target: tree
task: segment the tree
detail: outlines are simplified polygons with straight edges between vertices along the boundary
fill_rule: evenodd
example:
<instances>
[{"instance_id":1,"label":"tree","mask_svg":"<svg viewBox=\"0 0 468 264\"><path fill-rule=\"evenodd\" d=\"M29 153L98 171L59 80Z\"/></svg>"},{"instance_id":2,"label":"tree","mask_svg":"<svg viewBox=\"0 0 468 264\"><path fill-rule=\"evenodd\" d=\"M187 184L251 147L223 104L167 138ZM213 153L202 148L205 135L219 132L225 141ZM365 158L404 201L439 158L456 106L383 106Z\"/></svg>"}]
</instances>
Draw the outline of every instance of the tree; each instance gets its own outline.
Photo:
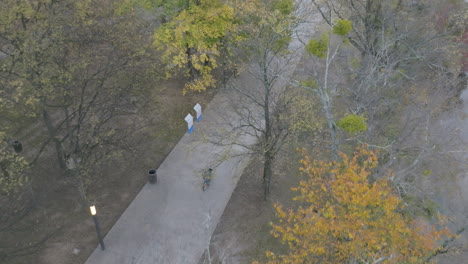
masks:
<instances>
[{"instance_id":1,"label":"tree","mask_svg":"<svg viewBox=\"0 0 468 264\"><path fill-rule=\"evenodd\" d=\"M297 207L285 210L280 204L275 204L278 218L278 222L272 225L272 234L287 245L288 251L284 254L267 253L270 264L278 263L422 263L441 247L438 241L445 236L451 236L447 229L410 219L403 214L405 207L388 180L384 179L372 182L369 180L374 168L378 165L376 153L364 148L358 148L351 158L340 152L342 160L333 162L313 161L305 154L300 171L305 177L296 188L291 189L299 194L292 200L296 202Z\"/></svg>"},{"instance_id":2,"label":"tree","mask_svg":"<svg viewBox=\"0 0 468 264\"><path fill-rule=\"evenodd\" d=\"M431 124L436 120L438 115L447 109L448 102L457 95L461 62L460 46L453 38L462 34L459 17L457 10L463 4L459 1L452 1L441 6L437 1L386 1L365 1L366 5L354 5L358 1L334 1L335 7L333 15L349 17L353 22L353 30L350 37L365 33L372 36L372 44L360 45L372 47L364 57L356 56L351 50L346 54L346 58L339 60L344 66L338 70L344 79L340 89L342 97L350 112L367 117L367 132L346 140L364 142L378 148L384 149L387 153L382 160L383 167L392 167L395 172L394 182L400 185L403 192L414 193L415 186L406 182L408 178L413 178L419 166L433 156L441 157L434 149L434 138L431 139ZM380 22L366 29L364 17ZM453 16L445 22L441 21L447 9L450 9Z\"/></svg>"},{"instance_id":3,"label":"tree","mask_svg":"<svg viewBox=\"0 0 468 264\"><path fill-rule=\"evenodd\" d=\"M236 27L233 8L227 5L222 4L219 0L208 0L200 1L190 0L187 8L182 10L176 17L156 30L154 36L154 46L163 51L162 59L167 65L166 67L169 77L174 69L185 69L185 73L190 76L190 82L185 85L184 93L191 90L196 91L202 91L215 85L215 79L212 73L218 66L217 59L222 56L221 52L222 44L226 41L225 39L230 33L235 31Z\"/></svg>"},{"instance_id":4,"label":"tree","mask_svg":"<svg viewBox=\"0 0 468 264\"><path fill-rule=\"evenodd\" d=\"M136 8L142 8L146 10L149 10L153 13L159 13L161 17L161 21L163 24L172 19L183 10L187 8L192 0L123 0L118 3L116 10L116 15L121 15L125 13L130 13Z\"/></svg>"},{"instance_id":5,"label":"tree","mask_svg":"<svg viewBox=\"0 0 468 264\"><path fill-rule=\"evenodd\" d=\"M402 0L393 0L389 1L377 0L334 0L328 1L312 0L312 3L316 6L324 21L332 27L334 18L344 19L353 22L353 27L350 32L349 39L350 43L360 51L362 57L373 56L377 56L381 46L383 45L381 35L382 32L397 31L395 21L398 13L403 9L405 5ZM396 41L395 45L399 45Z\"/></svg>"},{"instance_id":6,"label":"tree","mask_svg":"<svg viewBox=\"0 0 468 264\"><path fill-rule=\"evenodd\" d=\"M347 38L343 39L340 37L344 37L352 30L352 25L351 21L345 20L337 20L330 31L325 34L323 34L319 40L311 39L308 43L305 48L308 53L325 60L325 65L322 78L318 78L317 74L312 74L315 75L313 79L306 82L302 82L301 86L316 93L319 97L322 103L322 109L327 121L329 130L331 137L331 150L335 161L338 157L339 141L337 134L337 127L333 112L333 98L331 94L332 87L329 83L330 68L336 57L342 45L343 44L348 42ZM334 35L339 37L339 44L331 50L332 46L331 39Z\"/></svg>"},{"instance_id":7,"label":"tree","mask_svg":"<svg viewBox=\"0 0 468 264\"><path fill-rule=\"evenodd\" d=\"M325 1L313 0L312 2L322 16L324 22L330 26L334 25L336 19L344 19L352 22L352 27L347 36L348 41L359 51L359 55L352 58L353 64L339 69L345 73L347 86L342 89L341 96L346 96L352 112L359 114L368 114L369 126L368 135L372 134L374 127L374 116L382 102L377 102L382 98L386 98L385 94L391 85L398 87L396 83L389 84L388 80L393 76L401 75L405 78L412 78L398 68L414 60L418 60L419 56L413 53L423 41L418 40L411 43L407 41L417 32L409 32L408 28L415 24L411 17L418 15L412 6L408 5L407 1L395 0L385 1L366 0L362 1L350 0L337 0ZM423 32L427 31L418 29Z\"/></svg>"},{"instance_id":8,"label":"tree","mask_svg":"<svg viewBox=\"0 0 468 264\"><path fill-rule=\"evenodd\" d=\"M463 150L452 141L453 136L442 136L435 127L452 106L452 102L457 100L457 92L460 82L458 78L462 64L459 44L455 41L463 32L457 10L461 8L461 1L440 2L436 1L320 1L321 4L330 6L330 13L324 12L326 23L331 22L330 18L343 18L353 21L353 29L348 36L356 49L343 50L335 61L333 71L337 92L333 97L336 108L361 116L366 116L367 132L354 135L346 133L348 137L339 141L355 144L367 143L371 147L383 150L380 159L381 165L372 176L375 180L385 177L387 169L395 171L389 179L397 188L399 196L408 205L407 210L416 215L429 216L435 212L433 199L441 193L432 192L435 185L442 190L453 181L446 178L458 173L456 166L450 165ZM449 205L441 208L457 225L464 226L466 217L455 210L451 211ZM366 23L365 17L376 23ZM358 38L367 34L370 38ZM410 3L419 2L416 6Z\"/></svg>"},{"instance_id":9,"label":"tree","mask_svg":"<svg viewBox=\"0 0 468 264\"><path fill-rule=\"evenodd\" d=\"M233 111L237 114L235 122L231 120L226 130L215 136L214 143L220 145L235 145L240 146L248 150L248 154L261 156L263 160L264 199L268 197L270 190L274 158L291 132L287 116L293 96L287 93L288 84L282 81L289 78L299 57L298 53L303 50L290 46L291 36L298 23L298 19L293 14L294 9L293 2L289 0L279 0L272 3L267 3L263 1L255 1L241 2L236 5L243 23L239 30L246 37L241 46L243 47L242 54L251 64L246 66L246 75L249 80L240 82L234 81L227 87L232 91ZM245 135L256 140L257 144L247 144L241 141Z\"/></svg>"},{"instance_id":10,"label":"tree","mask_svg":"<svg viewBox=\"0 0 468 264\"><path fill-rule=\"evenodd\" d=\"M340 95L345 97L351 112L358 114L365 114L369 121L366 141L372 144L386 145L394 140L376 142L378 137L388 129L380 127L374 120L381 120L387 118L395 109L394 105L404 94L408 85L417 83L438 74L437 71L449 72L458 70L454 64L459 63L459 56L453 54L459 49L453 42L453 34L460 35L460 30L453 18L451 23L443 22L433 19L440 16L440 11L449 7L455 15L457 6L461 7L461 1L453 1L444 4L444 9L435 1L421 1L391 0L387 1L375 0L358 1L354 0L334 0L326 1L312 0L325 22L332 27L335 19L345 19L351 21L353 26L347 37L360 55L349 52L346 60L339 61L345 66L339 69L347 86L342 87ZM452 29L448 26L440 29L443 23L452 25ZM436 51L435 46L442 47Z\"/></svg>"},{"instance_id":11,"label":"tree","mask_svg":"<svg viewBox=\"0 0 468 264\"><path fill-rule=\"evenodd\" d=\"M27 234L30 226L24 226L33 218L37 218L38 208L34 208L36 200L33 191L42 194L51 190L37 186L54 188L64 182L74 184L66 186L68 192L75 194L75 186L82 195L76 197L80 206L86 205L92 197L87 196L86 186L100 180L101 164L115 158L123 150L128 152L134 150L129 142L141 126L142 118L135 118L147 101L145 81L157 60L153 58L150 38L154 30L147 30L147 21L135 19L135 14L130 12L117 17L114 13L114 6L119 2L78 0L53 1L47 0L24 0L16 1L0 1L0 208L0 235L2 239L0 247L0 260L35 253L50 235L43 238L37 234L20 242L11 238L18 237L19 230ZM26 177L31 169L42 168L53 169L57 163L61 167L60 174L73 176L48 184L41 185L45 175L36 172L35 177ZM10 142L17 139L23 143L24 149L21 154L13 153ZM38 228L38 222L30 227Z\"/></svg>"},{"instance_id":12,"label":"tree","mask_svg":"<svg viewBox=\"0 0 468 264\"><path fill-rule=\"evenodd\" d=\"M35 129L36 145L32 144L28 151L34 152L31 163L35 162L42 154L48 144L54 143L58 165L65 171L72 168L80 183L80 190L92 180L92 172L100 161L111 157L123 148L129 148L125 139L138 128L140 119L134 119L123 128L115 123L129 115L134 115L138 110L136 102L144 103L142 89L137 79L147 73L146 68L151 68L150 57L148 52L149 42L145 43L144 24L133 23L131 15L123 16L118 20L112 18L114 10L101 2L92 3L88 1L26 1L19 3L15 1L1 1L2 23L0 29L0 49L4 55L0 60L0 79L4 89L0 112L5 113L0 120L8 132L7 139L34 125L40 127L36 120L42 121L45 126L46 136L41 129ZM18 123L15 117L20 115L31 116L26 122ZM15 10L17 15L9 15ZM83 199L87 195L82 191Z\"/></svg>"},{"instance_id":13,"label":"tree","mask_svg":"<svg viewBox=\"0 0 468 264\"><path fill-rule=\"evenodd\" d=\"M350 113L365 117L367 130L344 140L349 142L366 143L377 148L384 149L387 153L383 167L395 166L400 156L405 156L405 161L398 164L399 168L395 168L396 179L406 178L423 161L422 157L432 155L434 145L430 143L428 126L450 98L456 96L457 84L461 63L460 45L454 41L454 36L462 35L459 14L447 19L442 19L447 8L455 15L457 7L461 7L461 1L453 1L444 4L444 8L434 1L375 1L334 0L330 1L313 1L326 24L333 26L338 18L352 21L352 28L346 37L356 50L349 49L341 52L339 58L335 58L334 69L330 73L336 80L331 88L336 93L331 96L332 102L337 101ZM331 44L336 45L335 41L331 39ZM435 18L441 17L442 22ZM318 45L316 40L313 44Z\"/></svg>"}]
</instances>

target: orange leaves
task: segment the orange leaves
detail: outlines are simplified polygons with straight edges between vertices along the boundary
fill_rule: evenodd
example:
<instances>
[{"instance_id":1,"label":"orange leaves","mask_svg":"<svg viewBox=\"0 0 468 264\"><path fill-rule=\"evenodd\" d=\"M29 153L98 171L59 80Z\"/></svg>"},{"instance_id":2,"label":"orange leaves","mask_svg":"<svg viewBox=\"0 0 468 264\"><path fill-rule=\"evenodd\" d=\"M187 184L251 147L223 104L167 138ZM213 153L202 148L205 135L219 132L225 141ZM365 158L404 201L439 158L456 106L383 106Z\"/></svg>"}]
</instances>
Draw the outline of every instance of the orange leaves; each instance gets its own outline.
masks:
<instances>
[{"instance_id":1,"label":"orange leaves","mask_svg":"<svg viewBox=\"0 0 468 264\"><path fill-rule=\"evenodd\" d=\"M303 151L304 157L301 161L302 167L300 171L306 178L296 187L291 189L298 194L293 200L300 201L302 206L295 209L284 210L280 204L274 204L279 219L278 223L272 225L272 234L282 240L289 248L288 253L283 255L275 255L271 252L267 254L270 264L277 263L345 263L358 260L364 263L371 263L378 259L385 259L382 263L419 263L437 249L437 241L443 237L451 234L447 229L437 230L435 226L412 222L402 216L399 212L403 207L402 202L386 179L380 180L370 183L368 178L378 163L376 154L366 148L358 148L351 158L341 152L342 161L335 162L312 161L310 157Z\"/></svg>"}]
</instances>

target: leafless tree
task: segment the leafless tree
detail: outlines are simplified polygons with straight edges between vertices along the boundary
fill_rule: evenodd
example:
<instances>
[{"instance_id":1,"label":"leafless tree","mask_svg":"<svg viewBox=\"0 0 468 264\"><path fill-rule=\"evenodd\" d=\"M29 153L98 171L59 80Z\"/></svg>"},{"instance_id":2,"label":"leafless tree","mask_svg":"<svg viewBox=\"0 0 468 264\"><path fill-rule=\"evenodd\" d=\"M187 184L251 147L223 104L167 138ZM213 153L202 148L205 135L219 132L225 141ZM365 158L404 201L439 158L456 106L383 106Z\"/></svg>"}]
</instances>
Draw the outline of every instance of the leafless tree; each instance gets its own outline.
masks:
<instances>
[{"instance_id":1,"label":"leafless tree","mask_svg":"<svg viewBox=\"0 0 468 264\"><path fill-rule=\"evenodd\" d=\"M295 36L300 29L299 24L304 22L298 16L294 17L291 13L282 13L260 2L254 14L249 14L251 20L262 21L248 26L249 37L244 43L246 60L253 62L245 67L239 79L227 85L231 97L233 116L226 118L226 129L214 136L214 143L224 145L236 145L247 149L249 155L260 155L263 159L263 171L264 197L267 198L270 191L273 163L276 155L281 148L290 133L288 119L284 116L288 111L291 100L290 94L286 92L289 85L289 80L303 51L299 41ZM256 143L252 144L253 139Z\"/></svg>"}]
</instances>

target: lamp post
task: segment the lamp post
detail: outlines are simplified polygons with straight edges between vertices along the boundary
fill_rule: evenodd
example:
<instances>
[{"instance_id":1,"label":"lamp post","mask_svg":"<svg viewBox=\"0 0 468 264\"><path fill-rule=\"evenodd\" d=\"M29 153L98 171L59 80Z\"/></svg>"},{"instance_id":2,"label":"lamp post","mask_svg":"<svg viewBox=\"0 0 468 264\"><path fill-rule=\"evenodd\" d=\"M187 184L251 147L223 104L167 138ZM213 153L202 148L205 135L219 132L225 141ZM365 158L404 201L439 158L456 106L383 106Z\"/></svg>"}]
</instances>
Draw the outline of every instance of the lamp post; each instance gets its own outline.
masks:
<instances>
[{"instance_id":1,"label":"lamp post","mask_svg":"<svg viewBox=\"0 0 468 264\"><path fill-rule=\"evenodd\" d=\"M91 216L92 214L93 218L95 224L96 230L100 245L102 250L105 250L105 247L103 239L100 228L98 220L96 214L96 209L94 205L92 206L90 206Z\"/></svg>"}]
</instances>

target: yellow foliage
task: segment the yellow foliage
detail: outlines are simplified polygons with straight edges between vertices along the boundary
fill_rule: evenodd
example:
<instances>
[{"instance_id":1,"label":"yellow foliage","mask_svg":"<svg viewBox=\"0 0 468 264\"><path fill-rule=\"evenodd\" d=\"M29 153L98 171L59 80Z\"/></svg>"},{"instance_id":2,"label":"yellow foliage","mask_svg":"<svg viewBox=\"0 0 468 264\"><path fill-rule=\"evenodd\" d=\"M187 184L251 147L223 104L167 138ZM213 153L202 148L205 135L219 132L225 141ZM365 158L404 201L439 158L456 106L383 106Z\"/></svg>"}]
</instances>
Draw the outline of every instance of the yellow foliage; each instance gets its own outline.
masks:
<instances>
[{"instance_id":1,"label":"yellow foliage","mask_svg":"<svg viewBox=\"0 0 468 264\"><path fill-rule=\"evenodd\" d=\"M370 183L368 178L378 163L376 153L365 148L358 148L351 157L341 153L342 161L336 162L312 161L305 151L300 171L308 178L300 182L299 186L292 189L299 194L292 200L300 201L301 206L285 211L280 204L275 204L279 224L272 224L272 233L275 237L279 237L289 247L289 251L283 255L277 255L267 252L268 264L293 263L349 263L357 261L361 263L371 263L380 258L386 258L382 263L420 263L439 247L437 242L444 236L452 236L447 229L438 229L433 225L417 223L406 218L399 212L405 207L390 185L387 179L383 179Z\"/></svg>"},{"instance_id":2,"label":"yellow foliage","mask_svg":"<svg viewBox=\"0 0 468 264\"><path fill-rule=\"evenodd\" d=\"M183 94L185 94L189 91L195 91L199 92L203 91L208 87L212 87L215 85L216 81L211 74L204 74L206 75L202 75L202 77L195 80L186 84L183 90Z\"/></svg>"},{"instance_id":3,"label":"yellow foliage","mask_svg":"<svg viewBox=\"0 0 468 264\"><path fill-rule=\"evenodd\" d=\"M155 31L153 45L158 49L163 51L162 59L169 65L166 68L168 73L175 68L189 70L187 66L190 65L200 73L200 78L196 78L185 86L184 93L189 90L202 91L209 87L213 87L215 82L211 72L218 67L217 59L220 55L220 51L223 39L236 30L237 25L234 20L234 10L231 6L224 5L218 0L202 0L199 5L192 5L187 9L183 10L170 22L165 24ZM190 51L190 56L187 55L187 51ZM233 41L239 38L233 37Z\"/></svg>"}]
</instances>

